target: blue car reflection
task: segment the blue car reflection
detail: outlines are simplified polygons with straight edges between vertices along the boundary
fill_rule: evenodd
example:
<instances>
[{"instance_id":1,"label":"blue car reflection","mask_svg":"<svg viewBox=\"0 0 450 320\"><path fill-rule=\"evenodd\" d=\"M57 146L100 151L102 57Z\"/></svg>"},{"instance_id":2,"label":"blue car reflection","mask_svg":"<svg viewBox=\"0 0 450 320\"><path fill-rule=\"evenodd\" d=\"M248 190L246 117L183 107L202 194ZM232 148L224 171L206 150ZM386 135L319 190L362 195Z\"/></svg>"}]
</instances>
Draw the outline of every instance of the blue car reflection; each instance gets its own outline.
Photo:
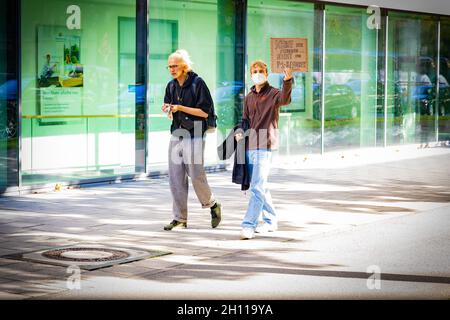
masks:
<instances>
[{"instance_id":1,"label":"blue car reflection","mask_svg":"<svg viewBox=\"0 0 450 320\"><path fill-rule=\"evenodd\" d=\"M17 80L13 79L7 81L0 85L0 100L6 101L6 108L0 108L0 138L6 139L7 138L13 138L17 136L17 130L18 126L17 117Z\"/></svg>"},{"instance_id":2,"label":"blue car reflection","mask_svg":"<svg viewBox=\"0 0 450 320\"><path fill-rule=\"evenodd\" d=\"M227 82L223 82L219 83L214 93L214 98L217 105L229 104L230 103L234 104L235 99L236 95L238 95L243 98L244 90L244 86L243 82L239 81L229 81Z\"/></svg>"},{"instance_id":3,"label":"blue car reflection","mask_svg":"<svg viewBox=\"0 0 450 320\"><path fill-rule=\"evenodd\" d=\"M220 125L225 127L229 126L233 126L235 121L243 115L241 115L244 97L244 83L240 81L226 81L218 83L218 84L212 95L215 105L215 109Z\"/></svg>"}]
</instances>

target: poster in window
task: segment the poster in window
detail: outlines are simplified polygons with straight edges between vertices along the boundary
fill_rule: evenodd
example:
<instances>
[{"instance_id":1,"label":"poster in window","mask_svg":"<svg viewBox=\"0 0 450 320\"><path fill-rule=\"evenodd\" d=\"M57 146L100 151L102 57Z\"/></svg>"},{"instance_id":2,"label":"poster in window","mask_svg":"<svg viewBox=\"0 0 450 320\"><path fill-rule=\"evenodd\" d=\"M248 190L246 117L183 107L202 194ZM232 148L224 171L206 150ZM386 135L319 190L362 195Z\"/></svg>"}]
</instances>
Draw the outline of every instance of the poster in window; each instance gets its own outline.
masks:
<instances>
[{"instance_id":1,"label":"poster in window","mask_svg":"<svg viewBox=\"0 0 450 320\"><path fill-rule=\"evenodd\" d=\"M82 110L83 66L81 52L81 38L80 31L76 30L69 30L65 27L51 26L38 26L37 42L37 73L38 99L40 115L45 116L54 116L81 115Z\"/></svg>"}]
</instances>

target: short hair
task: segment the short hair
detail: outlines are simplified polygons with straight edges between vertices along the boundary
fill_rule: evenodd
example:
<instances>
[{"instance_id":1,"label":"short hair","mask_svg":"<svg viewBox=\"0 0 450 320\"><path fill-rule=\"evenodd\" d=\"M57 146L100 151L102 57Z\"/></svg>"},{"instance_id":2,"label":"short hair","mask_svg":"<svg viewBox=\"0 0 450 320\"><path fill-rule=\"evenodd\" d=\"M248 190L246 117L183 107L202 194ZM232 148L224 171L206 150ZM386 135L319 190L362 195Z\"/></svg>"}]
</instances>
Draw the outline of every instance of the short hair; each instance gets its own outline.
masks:
<instances>
[{"instance_id":1,"label":"short hair","mask_svg":"<svg viewBox=\"0 0 450 320\"><path fill-rule=\"evenodd\" d=\"M259 67L265 70L266 73L268 73L268 68L266 63L262 60L257 60L253 61L250 65L250 73L251 71L254 67Z\"/></svg>"},{"instance_id":2,"label":"short hair","mask_svg":"<svg viewBox=\"0 0 450 320\"><path fill-rule=\"evenodd\" d=\"M180 60L187 67L187 71L191 71L193 63L187 51L183 49L179 49L169 55L169 59L174 58L176 58Z\"/></svg>"}]
</instances>

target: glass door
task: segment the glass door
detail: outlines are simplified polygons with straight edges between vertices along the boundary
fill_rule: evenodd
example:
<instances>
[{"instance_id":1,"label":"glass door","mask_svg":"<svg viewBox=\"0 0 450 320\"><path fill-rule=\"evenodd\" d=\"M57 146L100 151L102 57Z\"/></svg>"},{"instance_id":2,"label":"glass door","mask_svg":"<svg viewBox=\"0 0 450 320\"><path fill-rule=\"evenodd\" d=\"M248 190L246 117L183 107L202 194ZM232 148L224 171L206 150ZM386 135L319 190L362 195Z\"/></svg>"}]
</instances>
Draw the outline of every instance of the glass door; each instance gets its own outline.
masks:
<instances>
[{"instance_id":1,"label":"glass door","mask_svg":"<svg viewBox=\"0 0 450 320\"><path fill-rule=\"evenodd\" d=\"M19 132L18 113L18 95L17 68L18 64L17 45L17 33L18 27L16 23L18 14L18 8L15 1L0 0L0 194L4 192L8 189L17 189L19 180L18 167Z\"/></svg>"},{"instance_id":2,"label":"glass door","mask_svg":"<svg viewBox=\"0 0 450 320\"><path fill-rule=\"evenodd\" d=\"M410 14L397 12L389 12L388 51L388 95L396 98L389 100L387 112L387 144L392 145L428 142L436 140L435 133L435 113L437 109L436 103L437 55L437 20L431 16Z\"/></svg>"},{"instance_id":3,"label":"glass door","mask_svg":"<svg viewBox=\"0 0 450 320\"><path fill-rule=\"evenodd\" d=\"M265 61L269 69L269 83L276 88L281 88L284 73L273 72L274 67L271 63L271 50L270 46L271 38L302 38L306 47L306 72L294 72L294 81L291 99L291 104L281 107L279 117L279 155L287 155L305 153L320 153L321 139L321 118L317 114L320 103L320 70L315 70L314 59L320 54L315 46L315 11L314 4L275 0L267 1L248 0L247 19L247 65L258 59ZM247 93L253 84L250 79L249 70L245 70L247 77L246 85Z\"/></svg>"},{"instance_id":4,"label":"glass door","mask_svg":"<svg viewBox=\"0 0 450 320\"><path fill-rule=\"evenodd\" d=\"M450 18L446 17L441 19L440 28L440 43L439 88L438 126L438 137L439 141L450 141Z\"/></svg>"},{"instance_id":5,"label":"glass door","mask_svg":"<svg viewBox=\"0 0 450 320\"><path fill-rule=\"evenodd\" d=\"M324 152L339 149L347 149L376 146L376 137L377 71L377 29L369 29L367 25L368 16L366 9L334 6L326 6L325 13L325 63L324 70L325 74L324 95L325 102L324 113Z\"/></svg>"}]
</instances>

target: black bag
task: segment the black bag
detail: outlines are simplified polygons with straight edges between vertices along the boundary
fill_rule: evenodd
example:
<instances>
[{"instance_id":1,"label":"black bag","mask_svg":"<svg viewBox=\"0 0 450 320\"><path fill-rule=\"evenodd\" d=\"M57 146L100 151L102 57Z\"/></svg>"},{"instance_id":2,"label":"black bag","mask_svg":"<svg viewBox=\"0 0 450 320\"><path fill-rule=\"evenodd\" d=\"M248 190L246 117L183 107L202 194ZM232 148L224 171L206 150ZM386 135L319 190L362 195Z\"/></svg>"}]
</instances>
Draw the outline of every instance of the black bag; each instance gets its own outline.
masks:
<instances>
[{"instance_id":1,"label":"black bag","mask_svg":"<svg viewBox=\"0 0 450 320\"><path fill-rule=\"evenodd\" d=\"M207 126L207 133L211 133L215 131L217 127L217 120L218 118L216 114L215 115L214 103L213 103L210 108L208 113L208 117L206 118ZM193 96L195 97L196 82L198 79L202 79L200 77L196 77L193 82L192 81L191 87L193 91Z\"/></svg>"}]
</instances>

